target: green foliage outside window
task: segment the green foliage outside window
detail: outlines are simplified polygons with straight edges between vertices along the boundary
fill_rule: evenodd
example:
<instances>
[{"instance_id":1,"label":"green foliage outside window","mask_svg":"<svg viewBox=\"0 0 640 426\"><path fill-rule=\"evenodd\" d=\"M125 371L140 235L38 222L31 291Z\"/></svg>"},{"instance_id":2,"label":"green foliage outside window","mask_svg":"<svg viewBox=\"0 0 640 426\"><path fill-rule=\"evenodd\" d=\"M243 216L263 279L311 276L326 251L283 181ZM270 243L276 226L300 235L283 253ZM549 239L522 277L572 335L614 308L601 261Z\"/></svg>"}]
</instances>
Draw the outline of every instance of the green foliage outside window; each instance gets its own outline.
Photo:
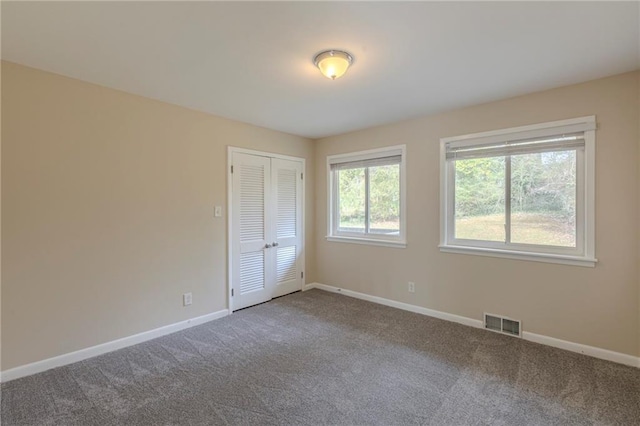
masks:
<instances>
[{"instance_id":1,"label":"green foliage outside window","mask_svg":"<svg viewBox=\"0 0 640 426\"><path fill-rule=\"evenodd\" d=\"M575 246L576 214L576 150L534 153L511 156L511 201L511 241L516 243L568 246ZM496 157L459 160L455 162L455 229L457 238L473 239L493 241L504 241L506 217L505 188L507 157Z\"/></svg>"},{"instance_id":2,"label":"green foliage outside window","mask_svg":"<svg viewBox=\"0 0 640 426\"><path fill-rule=\"evenodd\" d=\"M364 229L365 223L366 188L366 169L369 173L369 220L371 229L399 230L400 200L400 168L398 164L383 166L340 170L338 174L340 227L360 228Z\"/></svg>"}]
</instances>

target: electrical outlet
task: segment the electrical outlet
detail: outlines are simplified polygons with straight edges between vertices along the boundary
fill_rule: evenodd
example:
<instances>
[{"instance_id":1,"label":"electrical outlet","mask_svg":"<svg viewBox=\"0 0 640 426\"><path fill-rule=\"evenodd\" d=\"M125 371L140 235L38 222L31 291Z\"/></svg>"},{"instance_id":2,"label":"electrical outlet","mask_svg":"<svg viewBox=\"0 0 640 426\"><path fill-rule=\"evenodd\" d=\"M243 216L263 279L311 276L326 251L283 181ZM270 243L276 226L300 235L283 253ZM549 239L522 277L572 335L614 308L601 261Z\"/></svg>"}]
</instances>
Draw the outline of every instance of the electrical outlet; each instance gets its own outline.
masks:
<instances>
[{"instance_id":1,"label":"electrical outlet","mask_svg":"<svg viewBox=\"0 0 640 426\"><path fill-rule=\"evenodd\" d=\"M183 306L187 306L192 304L192 293L187 293L183 294Z\"/></svg>"},{"instance_id":2,"label":"electrical outlet","mask_svg":"<svg viewBox=\"0 0 640 426\"><path fill-rule=\"evenodd\" d=\"M413 282L408 282L408 291L411 293L415 293L415 283Z\"/></svg>"}]
</instances>

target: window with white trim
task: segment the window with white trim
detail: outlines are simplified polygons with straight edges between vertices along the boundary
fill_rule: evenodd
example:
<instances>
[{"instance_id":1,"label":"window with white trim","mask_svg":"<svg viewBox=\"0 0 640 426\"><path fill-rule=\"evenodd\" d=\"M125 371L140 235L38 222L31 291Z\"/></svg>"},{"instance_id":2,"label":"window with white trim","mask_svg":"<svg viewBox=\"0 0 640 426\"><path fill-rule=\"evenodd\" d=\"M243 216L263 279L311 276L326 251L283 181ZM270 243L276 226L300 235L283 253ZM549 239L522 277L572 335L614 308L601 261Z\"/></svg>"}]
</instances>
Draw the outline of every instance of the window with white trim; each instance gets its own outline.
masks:
<instances>
[{"instance_id":1,"label":"window with white trim","mask_svg":"<svg viewBox=\"0 0 640 426\"><path fill-rule=\"evenodd\" d=\"M594 192L595 116L441 139L441 251L504 257L588 266L595 266L594 231Z\"/></svg>"},{"instance_id":2,"label":"window with white trim","mask_svg":"<svg viewBox=\"0 0 640 426\"><path fill-rule=\"evenodd\" d=\"M405 235L405 145L330 156L327 157L328 187L328 240L403 247L406 245Z\"/></svg>"}]
</instances>

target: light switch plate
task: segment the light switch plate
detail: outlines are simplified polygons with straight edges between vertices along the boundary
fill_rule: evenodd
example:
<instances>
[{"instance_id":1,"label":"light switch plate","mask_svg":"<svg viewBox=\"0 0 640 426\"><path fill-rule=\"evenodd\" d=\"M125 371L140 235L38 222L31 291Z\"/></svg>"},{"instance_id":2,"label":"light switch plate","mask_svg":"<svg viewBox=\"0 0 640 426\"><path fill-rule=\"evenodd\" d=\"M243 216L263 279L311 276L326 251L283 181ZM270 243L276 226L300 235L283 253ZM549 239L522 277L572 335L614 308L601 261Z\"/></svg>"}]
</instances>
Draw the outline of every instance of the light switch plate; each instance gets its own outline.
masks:
<instances>
[{"instance_id":1,"label":"light switch plate","mask_svg":"<svg viewBox=\"0 0 640 426\"><path fill-rule=\"evenodd\" d=\"M187 293L183 294L183 306L188 306L192 304L192 293L188 292L190 293Z\"/></svg>"},{"instance_id":2,"label":"light switch plate","mask_svg":"<svg viewBox=\"0 0 640 426\"><path fill-rule=\"evenodd\" d=\"M215 206L214 213L215 217L221 217L222 215L222 206Z\"/></svg>"}]
</instances>

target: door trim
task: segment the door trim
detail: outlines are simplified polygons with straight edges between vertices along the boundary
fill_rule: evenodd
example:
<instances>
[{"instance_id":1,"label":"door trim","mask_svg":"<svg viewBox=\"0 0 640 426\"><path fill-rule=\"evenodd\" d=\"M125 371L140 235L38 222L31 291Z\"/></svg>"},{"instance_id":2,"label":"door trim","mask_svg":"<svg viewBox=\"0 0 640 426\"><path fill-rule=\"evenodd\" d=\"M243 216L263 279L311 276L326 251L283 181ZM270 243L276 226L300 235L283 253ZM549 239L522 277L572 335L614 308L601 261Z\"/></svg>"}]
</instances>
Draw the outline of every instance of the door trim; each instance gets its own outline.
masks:
<instances>
[{"instance_id":1,"label":"door trim","mask_svg":"<svg viewBox=\"0 0 640 426\"><path fill-rule=\"evenodd\" d=\"M226 172L227 182L227 277L227 306L229 315L233 313L232 281L233 263L232 237L233 239L232 224L233 213L232 204L232 176L231 169L233 153L241 153L279 159L302 162L302 170L303 176L306 176L306 159L304 158L285 155L236 147L229 145L227 147L227 168ZM303 275L300 290L303 290L306 282L306 266L305 262L306 250L305 227L306 222L305 213L306 180L302 178L303 182L301 206L301 215L302 219L301 230L301 257L300 262Z\"/></svg>"}]
</instances>

